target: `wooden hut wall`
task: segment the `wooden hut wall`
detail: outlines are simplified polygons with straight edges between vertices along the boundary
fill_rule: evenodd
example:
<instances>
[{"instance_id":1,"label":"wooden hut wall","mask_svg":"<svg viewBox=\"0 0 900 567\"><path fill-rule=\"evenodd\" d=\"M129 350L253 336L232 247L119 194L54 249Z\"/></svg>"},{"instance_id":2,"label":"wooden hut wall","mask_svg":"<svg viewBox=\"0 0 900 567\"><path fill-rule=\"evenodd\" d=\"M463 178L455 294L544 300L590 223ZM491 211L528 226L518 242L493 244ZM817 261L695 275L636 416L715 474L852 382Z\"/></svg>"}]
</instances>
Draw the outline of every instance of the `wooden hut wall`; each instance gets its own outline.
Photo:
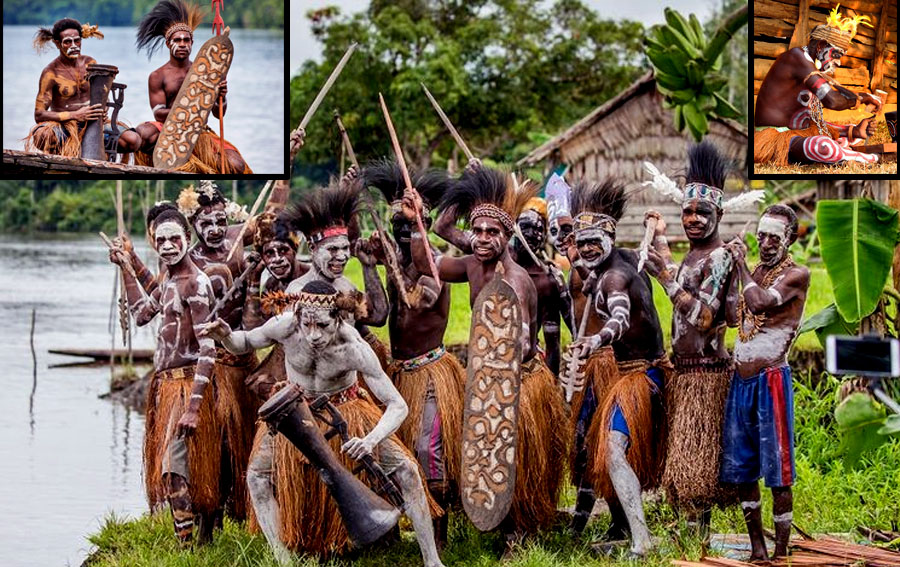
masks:
<instances>
[{"instance_id":1,"label":"wooden hut wall","mask_svg":"<svg viewBox=\"0 0 900 567\"><path fill-rule=\"evenodd\" d=\"M671 112L662 108L662 99L652 81L620 106L560 146L557 158L570 165L565 177L571 184L580 180L600 180L613 176L624 182L630 194L630 207L619 224L616 237L623 242L632 243L640 241L643 234L643 213L650 208L658 210L672 228L668 231L673 240L683 240L679 205L661 197L641 185L649 178L642 163L646 160L652 162L671 178L683 181L688 149L693 141L674 130ZM717 145L722 152L735 162L736 171L746 171L747 136L723 121L711 121L707 139ZM755 221L756 213L751 211L746 213L733 213L724 218L721 230L723 235L736 235L748 221ZM746 185L738 173L726 189L732 194Z\"/></svg>"},{"instance_id":2,"label":"wooden hut wall","mask_svg":"<svg viewBox=\"0 0 900 567\"><path fill-rule=\"evenodd\" d=\"M897 105L897 0L845 0L840 3L840 10L843 16L867 15L874 27L859 25L851 46L834 75L837 81L853 90L866 89L872 91L880 89L888 93L887 104ZM776 58L790 48L807 45L809 32L817 25L825 23L828 13L837 2L830 0L755 0L753 4L754 99L768 70ZM798 21L803 13L808 14L798 26Z\"/></svg>"}]
</instances>

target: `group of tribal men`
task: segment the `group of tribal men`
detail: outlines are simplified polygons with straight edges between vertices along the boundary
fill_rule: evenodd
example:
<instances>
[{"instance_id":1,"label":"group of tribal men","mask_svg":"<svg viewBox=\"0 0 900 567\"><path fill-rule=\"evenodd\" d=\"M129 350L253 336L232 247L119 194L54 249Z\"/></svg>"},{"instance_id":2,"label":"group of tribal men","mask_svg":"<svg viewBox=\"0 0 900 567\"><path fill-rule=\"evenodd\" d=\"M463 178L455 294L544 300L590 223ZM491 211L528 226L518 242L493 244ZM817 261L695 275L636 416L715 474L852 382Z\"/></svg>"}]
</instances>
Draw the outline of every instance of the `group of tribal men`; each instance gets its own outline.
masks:
<instances>
[{"instance_id":1,"label":"group of tribal men","mask_svg":"<svg viewBox=\"0 0 900 567\"><path fill-rule=\"evenodd\" d=\"M104 37L96 25L83 24L72 18L59 19L51 28L39 28L33 44L39 53L53 43L59 51L59 56L46 66L41 73L34 114L36 124L25 139L25 150L79 158L86 125L89 121L102 120L104 125L104 144L107 150L126 155L133 154L136 165L153 166L152 153L170 111L192 65L191 56L195 30L202 23L203 14L198 6L185 0L160 0L139 23L136 43L139 50L145 49L150 57L164 43L169 52L169 61L151 73L148 80L150 104L153 120L131 127L124 123L111 127L106 101L91 104L89 77L89 66L98 62L93 58L82 54L82 39ZM189 161L177 170L198 173L220 173L219 137L207 126L200 134ZM225 173L239 174L252 172L237 149L225 140ZM224 78L217 89L217 99L221 101L212 107L212 115L218 118L227 112L227 82Z\"/></svg>"},{"instance_id":2,"label":"group of tribal men","mask_svg":"<svg viewBox=\"0 0 900 567\"><path fill-rule=\"evenodd\" d=\"M393 161L374 162L288 204L288 183L278 181L263 213L236 225L243 212L208 181L184 190L176 203L160 202L147 214L148 237L160 260L160 275L152 276L125 235L113 241L109 259L123 268L130 310L140 326L160 316L155 368L148 399L145 444L145 482L151 509L170 504L177 536L187 544L197 523L199 540L207 540L225 512L262 532L280 561L288 562L293 551L329 557L350 547L347 531L315 468L289 441L255 420L259 405L290 383L310 401L325 394L348 422L350 440L329 440L349 470L364 455L372 455L400 490L426 566L441 566L439 551L447 540L447 509L458 505L466 471L461 470L466 371L442 343L450 312L450 284L468 282L470 305L498 278L514 289L522 320L512 505L499 527L509 545L555 523L565 467L578 492L571 530L583 532L598 495L610 506L609 540L631 538L630 555L643 557L653 546L642 505L642 491L662 487L675 508L708 530L711 507L741 503L756 560L766 560L758 481L762 476L774 494L775 556L786 555L790 531L794 472L792 385L786 358L802 314L810 273L792 260L788 249L797 237L798 220L790 207L771 205L758 220L759 266L750 270L742 237L724 243L718 229L723 213L757 201L747 193L726 201L723 190L729 164L710 143L691 147L685 182L681 187L650 165L651 187L679 202L689 249L679 267L668 246L665 221L654 211L646 212L649 244L639 252L616 245L616 229L629 196L617 180L576 183L567 199L548 203L536 197L538 186L472 160L458 178L441 171L412 172L412 190ZM380 190L390 203L392 237L360 235L359 206L371 187ZM652 294L651 275L673 301L672 360L668 357ZM364 294L343 275L351 255L363 265ZM384 288L375 267L392 253L397 257ZM439 251L426 237L428 228L462 254ZM572 328L573 342L560 357L560 321ZM732 356L725 348L726 327L739 327ZM388 323L389 349L368 329ZM297 257L301 235L310 250L309 264ZM259 363L257 351L273 347ZM560 267L572 267L568 283Z\"/></svg>"}]
</instances>

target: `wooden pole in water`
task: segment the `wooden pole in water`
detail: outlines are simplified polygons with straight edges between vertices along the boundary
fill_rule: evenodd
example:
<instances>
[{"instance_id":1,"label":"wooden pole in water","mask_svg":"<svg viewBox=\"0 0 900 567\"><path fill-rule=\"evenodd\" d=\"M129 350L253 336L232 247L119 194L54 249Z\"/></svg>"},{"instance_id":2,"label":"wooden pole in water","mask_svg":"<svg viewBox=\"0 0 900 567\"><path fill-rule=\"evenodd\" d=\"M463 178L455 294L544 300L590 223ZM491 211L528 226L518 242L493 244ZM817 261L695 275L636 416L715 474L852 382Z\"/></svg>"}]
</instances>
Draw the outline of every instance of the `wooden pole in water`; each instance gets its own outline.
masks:
<instances>
[{"instance_id":1,"label":"wooden pole in water","mask_svg":"<svg viewBox=\"0 0 900 567\"><path fill-rule=\"evenodd\" d=\"M36 315L36 308L32 308L31 318L30 339L30 348L33 361L33 382L29 402L30 425L33 433L34 423L33 406L37 383L37 366L36 353L34 345L34 338Z\"/></svg>"}]
</instances>

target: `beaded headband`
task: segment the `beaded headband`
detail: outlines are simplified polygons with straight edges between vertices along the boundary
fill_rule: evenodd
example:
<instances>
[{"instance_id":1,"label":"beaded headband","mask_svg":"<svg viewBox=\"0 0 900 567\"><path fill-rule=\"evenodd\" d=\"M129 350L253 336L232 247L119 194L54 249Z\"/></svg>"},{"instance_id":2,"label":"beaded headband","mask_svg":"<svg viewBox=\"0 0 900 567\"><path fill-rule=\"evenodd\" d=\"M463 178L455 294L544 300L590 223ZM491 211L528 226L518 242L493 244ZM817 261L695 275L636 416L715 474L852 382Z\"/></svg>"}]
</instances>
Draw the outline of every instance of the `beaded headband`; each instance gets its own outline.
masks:
<instances>
[{"instance_id":1,"label":"beaded headband","mask_svg":"<svg viewBox=\"0 0 900 567\"><path fill-rule=\"evenodd\" d=\"M193 30L189 24L183 23L176 23L171 26L165 33L165 41L167 42L170 40L171 36L178 32L182 31L190 33L192 40L193 38Z\"/></svg>"},{"instance_id":2,"label":"beaded headband","mask_svg":"<svg viewBox=\"0 0 900 567\"><path fill-rule=\"evenodd\" d=\"M710 202L720 209L723 207L723 190L706 184L695 182L685 184L684 192L683 203L693 200L701 200Z\"/></svg>"},{"instance_id":3,"label":"beaded headband","mask_svg":"<svg viewBox=\"0 0 900 567\"><path fill-rule=\"evenodd\" d=\"M329 294L321 294L305 292L300 292L297 300L295 304L296 308L303 309L312 309L331 310L337 308L337 293Z\"/></svg>"},{"instance_id":4,"label":"beaded headband","mask_svg":"<svg viewBox=\"0 0 900 567\"><path fill-rule=\"evenodd\" d=\"M581 231L593 229L600 229L615 236L617 223L613 217L600 213L584 212L577 215L574 219L574 230L576 233Z\"/></svg>"},{"instance_id":5,"label":"beaded headband","mask_svg":"<svg viewBox=\"0 0 900 567\"><path fill-rule=\"evenodd\" d=\"M320 242L325 239L335 236L348 236L348 228L345 226L337 226L328 227L320 231L315 232L310 235L309 240L313 244Z\"/></svg>"},{"instance_id":6,"label":"beaded headband","mask_svg":"<svg viewBox=\"0 0 900 567\"><path fill-rule=\"evenodd\" d=\"M494 204L488 203L483 203L474 207L469 214L468 218L470 225L477 217L486 217L494 219L501 223L508 235L514 233L514 224L513 220L509 214Z\"/></svg>"}]
</instances>

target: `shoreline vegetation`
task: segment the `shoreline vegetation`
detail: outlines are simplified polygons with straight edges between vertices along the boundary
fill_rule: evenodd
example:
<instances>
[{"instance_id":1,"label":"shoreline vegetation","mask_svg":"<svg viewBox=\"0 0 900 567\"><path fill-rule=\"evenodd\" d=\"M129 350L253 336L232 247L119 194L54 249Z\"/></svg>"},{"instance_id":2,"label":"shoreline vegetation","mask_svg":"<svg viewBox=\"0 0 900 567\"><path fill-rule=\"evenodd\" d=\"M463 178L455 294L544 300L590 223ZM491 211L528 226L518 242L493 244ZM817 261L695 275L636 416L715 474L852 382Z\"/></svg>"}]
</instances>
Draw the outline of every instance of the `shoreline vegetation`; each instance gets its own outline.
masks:
<instances>
[{"instance_id":1,"label":"shoreline vegetation","mask_svg":"<svg viewBox=\"0 0 900 567\"><path fill-rule=\"evenodd\" d=\"M29 0L6 0L3 5L4 25L31 25L49 27L57 20L67 17L75 18L81 22L99 25L101 29L105 26L133 26L156 4L157 0L104 0L100 2L92 0L47 0L43 2L33 2ZM284 29L284 0L228 0L221 14L228 27L239 28ZM209 0L195 0L208 12L203 25L213 23Z\"/></svg>"},{"instance_id":2,"label":"shoreline vegetation","mask_svg":"<svg viewBox=\"0 0 900 567\"><path fill-rule=\"evenodd\" d=\"M797 457L798 479L794 488L794 523L808 533L841 533L856 541L858 527L893 530L900 522L900 510L896 505L900 483L900 439L894 439L863 458L857 469L847 472L838 453L838 435L833 414L836 377L820 379L808 371L795 374ZM661 546L646 559L636 563L616 554L606 557L595 554L589 545L600 538L609 522L606 512L593 518L581 540L574 540L566 531L566 514L553 528L525 541L510 560L502 562L498 559L504 540L499 534L478 532L459 510L451 510L449 544L442 556L446 565L539 567L636 565L669 566L673 559L697 560L701 553L701 541L658 493L647 496L647 522ZM181 550L171 532L171 516L167 511L134 519L107 516L97 532L87 537L94 548L81 567L218 567L222 565L273 567L278 565L261 534L251 534L241 525L228 520L209 545L192 550ZM420 567L421 558L412 533L404 530L401 541L387 546L378 546L323 563L309 556L297 557L293 565L306 567L351 565L365 567L391 565L395 567ZM712 512L712 533L743 534L745 525L736 507ZM763 524L771 530L772 501L770 491L763 490ZM560 508L574 505L574 490L570 486L560 500Z\"/></svg>"}]
</instances>

